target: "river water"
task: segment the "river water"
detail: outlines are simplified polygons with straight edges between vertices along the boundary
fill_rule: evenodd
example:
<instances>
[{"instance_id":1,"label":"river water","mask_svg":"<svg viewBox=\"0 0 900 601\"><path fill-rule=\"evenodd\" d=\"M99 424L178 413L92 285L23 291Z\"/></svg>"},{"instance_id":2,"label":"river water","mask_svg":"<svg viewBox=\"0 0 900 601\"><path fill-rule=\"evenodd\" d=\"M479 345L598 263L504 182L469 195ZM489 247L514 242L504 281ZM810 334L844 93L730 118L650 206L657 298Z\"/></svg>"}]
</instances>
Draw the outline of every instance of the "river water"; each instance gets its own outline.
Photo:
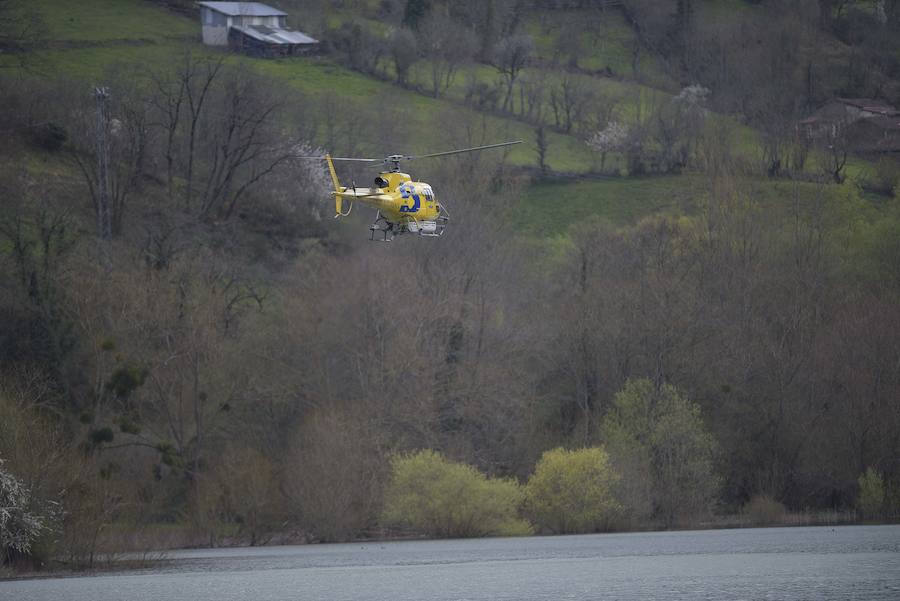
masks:
<instances>
[{"instance_id":1,"label":"river water","mask_svg":"<svg viewBox=\"0 0 900 601\"><path fill-rule=\"evenodd\" d=\"M362 601L587 600L604 599L627 600L807 600L900 600L900 526L842 526L613 534L573 536L343 544L175 551L164 562L147 569L103 575L0 582L0 601L108 601L241 600L255 601L358 600Z\"/></svg>"}]
</instances>

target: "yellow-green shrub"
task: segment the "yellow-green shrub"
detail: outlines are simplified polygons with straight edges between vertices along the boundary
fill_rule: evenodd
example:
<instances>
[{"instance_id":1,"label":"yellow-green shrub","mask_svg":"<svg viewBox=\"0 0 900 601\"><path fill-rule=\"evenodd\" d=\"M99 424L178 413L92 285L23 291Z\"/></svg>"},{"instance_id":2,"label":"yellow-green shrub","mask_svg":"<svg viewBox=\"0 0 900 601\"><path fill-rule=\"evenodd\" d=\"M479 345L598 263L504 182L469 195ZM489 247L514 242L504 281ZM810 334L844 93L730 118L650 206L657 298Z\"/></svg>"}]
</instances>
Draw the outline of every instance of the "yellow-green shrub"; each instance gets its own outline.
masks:
<instances>
[{"instance_id":1,"label":"yellow-green shrub","mask_svg":"<svg viewBox=\"0 0 900 601\"><path fill-rule=\"evenodd\" d=\"M884 510L885 500L886 497L885 492L884 480L879 472L871 467L869 467L864 474L859 477L858 482L860 490L857 505L864 518L880 518Z\"/></svg>"},{"instance_id":2,"label":"yellow-green shrub","mask_svg":"<svg viewBox=\"0 0 900 601\"><path fill-rule=\"evenodd\" d=\"M434 537L470 537L494 535L504 536L525 535L532 533L530 525L518 517L518 510L524 498L521 488L515 481L506 479L490 479L473 467L448 461L435 451L424 450L415 453L396 456L391 463L391 480L385 492L383 519L385 525L411 528Z\"/></svg>"},{"instance_id":3,"label":"yellow-green shrub","mask_svg":"<svg viewBox=\"0 0 900 601\"><path fill-rule=\"evenodd\" d=\"M605 450L599 447L575 450L555 449L545 452L536 466L535 472L526 485L526 506L529 517L538 525L558 533L582 533L608 529L621 507L614 498L612 490L619 477L610 465L609 457Z\"/></svg>"}]
</instances>

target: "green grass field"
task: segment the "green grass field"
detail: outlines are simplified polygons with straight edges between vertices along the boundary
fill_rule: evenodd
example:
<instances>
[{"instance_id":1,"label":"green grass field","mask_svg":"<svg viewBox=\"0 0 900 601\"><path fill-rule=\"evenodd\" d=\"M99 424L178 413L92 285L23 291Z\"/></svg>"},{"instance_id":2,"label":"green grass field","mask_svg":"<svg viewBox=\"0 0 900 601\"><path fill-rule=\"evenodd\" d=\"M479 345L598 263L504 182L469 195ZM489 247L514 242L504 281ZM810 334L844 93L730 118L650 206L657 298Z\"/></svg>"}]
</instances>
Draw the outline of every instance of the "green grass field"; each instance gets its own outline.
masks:
<instances>
[{"instance_id":1,"label":"green grass field","mask_svg":"<svg viewBox=\"0 0 900 601\"><path fill-rule=\"evenodd\" d=\"M91 0L87 2L56 0L30 0L30 4L40 13L46 26L47 37L54 42L99 42L117 40L137 40L158 41L176 38L199 39L199 25L174 14L159 6L139 0Z\"/></svg>"},{"instance_id":2,"label":"green grass field","mask_svg":"<svg viewBox=\"0 0 900 601\"><path fill-rule=\"evenodd\" d=\"M677 214L695 210L695 203L704 193L704 180L701 176L685 175L636 178L615 178L580 180L568 182L541 182L530 186L514 209L514 222L519 226L534 233L551 235L564 233L571 225L595 216L614 225L625 225L636 221L645 216L656 213Z\"/></svg>"}]
</instances>

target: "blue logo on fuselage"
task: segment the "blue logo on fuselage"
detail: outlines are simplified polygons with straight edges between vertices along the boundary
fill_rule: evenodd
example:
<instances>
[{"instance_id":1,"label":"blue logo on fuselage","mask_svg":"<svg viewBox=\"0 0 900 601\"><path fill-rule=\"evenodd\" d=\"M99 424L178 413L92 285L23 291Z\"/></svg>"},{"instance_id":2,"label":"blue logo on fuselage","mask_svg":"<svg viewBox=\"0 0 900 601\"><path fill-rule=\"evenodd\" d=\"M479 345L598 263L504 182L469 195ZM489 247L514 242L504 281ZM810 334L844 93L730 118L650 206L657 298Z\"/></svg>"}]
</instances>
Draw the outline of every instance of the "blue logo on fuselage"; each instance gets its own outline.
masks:
<instances>
[{"instance_id":1,"label":"blue logo on fuselage","mask_svg":"<svg viewBox=\"0 0 900 601\"><path fill-rule=\"evenodd\" d=\"M410 206L401 206L399 210L400 212L413 213L417 212L420 207L420 196L416 191L414 186L410 183L406 182L399 187L401 198L405 199L412 198L414 203Z\"/></svg>"}]
</instances>

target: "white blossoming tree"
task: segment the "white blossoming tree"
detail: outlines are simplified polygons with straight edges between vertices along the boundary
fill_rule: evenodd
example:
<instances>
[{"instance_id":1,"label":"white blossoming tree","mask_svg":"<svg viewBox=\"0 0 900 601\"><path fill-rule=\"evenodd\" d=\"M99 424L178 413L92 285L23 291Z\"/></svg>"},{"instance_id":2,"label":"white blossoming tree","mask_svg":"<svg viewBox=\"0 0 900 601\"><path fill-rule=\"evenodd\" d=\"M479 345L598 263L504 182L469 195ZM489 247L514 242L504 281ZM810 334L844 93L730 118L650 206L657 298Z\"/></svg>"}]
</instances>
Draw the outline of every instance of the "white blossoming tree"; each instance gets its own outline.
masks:
<instances>
[{"instance_id":1,"label":"white blossoming tree","mask_svg":"<svg viewBox=\"0 0 900 601\"><path fill-rule=\"evenodd\" d=\"M696 84L685 88L657 113L654 136L660 148L660 160L664 173L683 168L695 153L697 144L702 134L708 113L705 105L711 90Z\"/></svg>"},{"instance_id":2,"label":"white blossoming tree","mask_svg":"<svg viewBox=\"0 0 900 601\"><path fill-rule=\"evenodd\" d=\"M9 550L25 553L29 552L33 541L44 529L45 525L42 519L29 511L28 507L30 492L26 486L4 468L2 459L0 459L0 560L4 559Z\"/></svg>"},{"instance_id":3,"label":"white blossoming tree","mask_svg":"<svg viewBox=\"0 0 900 601\"><path fill-rule=\"evenodd\" d=\"M604 168L606 157L609 152L619 152L624 150L628 139L628 128L621 123L611 120L605 128L596 132L588 139L587 144L596 152L600 153L601 160L600 165L601 172Z\"/></svg>"}]
</instances>

